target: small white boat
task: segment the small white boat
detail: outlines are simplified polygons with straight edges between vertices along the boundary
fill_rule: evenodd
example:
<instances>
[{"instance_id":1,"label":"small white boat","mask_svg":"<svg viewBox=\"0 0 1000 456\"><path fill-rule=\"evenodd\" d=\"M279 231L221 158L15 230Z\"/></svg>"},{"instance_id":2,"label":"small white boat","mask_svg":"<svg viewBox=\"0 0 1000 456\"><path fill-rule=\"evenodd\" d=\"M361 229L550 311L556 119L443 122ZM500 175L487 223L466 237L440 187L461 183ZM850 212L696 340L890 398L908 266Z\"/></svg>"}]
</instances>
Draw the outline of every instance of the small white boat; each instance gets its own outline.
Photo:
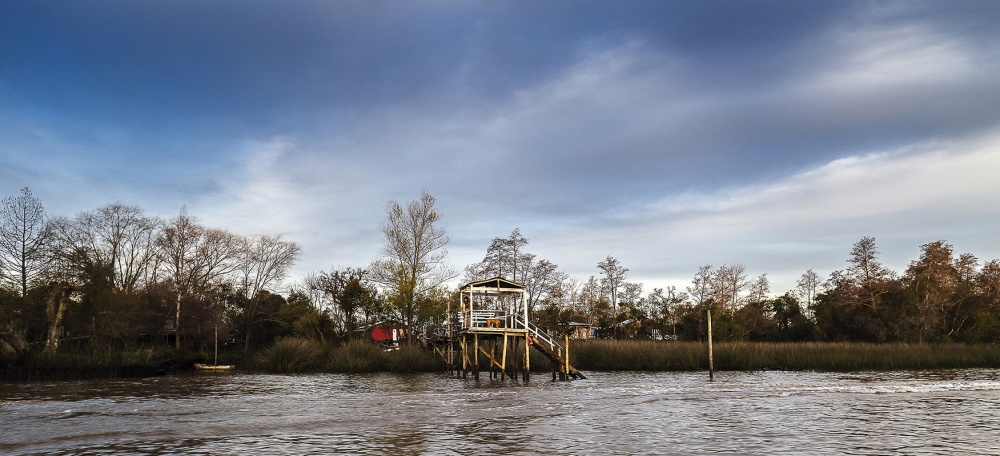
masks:
<instances>
[{"instance_id":1,"label":"small white boat","mask_svg":"<svg viewBox=\"0 0 1000 456\"><path fill-rule=\"evenodd\" d=\"M236 367L233 365L221 365L209 364L195 363L194 365L197 370L206 371L226 371L234 369Z\"/></svg>"},{"instance_id":2,"label":"small white boat","mask_svg":"<svg viewBox=\"0 0 1000 456\"><path fill-rule=\"evenodd\" d=\"M195 368L200 371L227 371L232 370L236 367L233 365L217 365L218 357L218 323L215 326L215 344L214 363L212 364L194 363Z\"/></svg>"}]
</instances>

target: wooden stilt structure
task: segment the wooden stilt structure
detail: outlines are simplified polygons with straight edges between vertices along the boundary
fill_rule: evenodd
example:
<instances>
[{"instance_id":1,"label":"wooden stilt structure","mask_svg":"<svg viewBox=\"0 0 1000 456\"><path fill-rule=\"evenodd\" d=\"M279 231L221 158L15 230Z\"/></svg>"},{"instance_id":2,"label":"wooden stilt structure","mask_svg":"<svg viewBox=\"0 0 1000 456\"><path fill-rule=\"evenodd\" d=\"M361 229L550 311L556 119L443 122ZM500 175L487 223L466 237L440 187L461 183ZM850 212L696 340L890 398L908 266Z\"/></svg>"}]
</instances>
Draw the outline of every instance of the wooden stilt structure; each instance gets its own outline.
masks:
<instances>
[{"instance_id":1,"label":"wooden stilt structure","mask_svg":"<svg viewBox=\"0 0 1000 456\"><path fill-rule=\"evenodd\" d=\"M495 278L466 284L460 291L461 308L454 311L449 307L448 315L455 318L448 328L448 347L440 351L448 365L464 378L468 378L470 370L474 379L480 380L481 361L489 363L490 379L507 379L517 381L519 371L522 381L529 382L531 374L531 348L548 358L553 364L553 379L582 379L587 378L569 363L568 336L562 345L529 322L524 297L524 286L501 278ZM460 366L455 361L456 351L461 361Z\"/></svg>"}]
</instances>

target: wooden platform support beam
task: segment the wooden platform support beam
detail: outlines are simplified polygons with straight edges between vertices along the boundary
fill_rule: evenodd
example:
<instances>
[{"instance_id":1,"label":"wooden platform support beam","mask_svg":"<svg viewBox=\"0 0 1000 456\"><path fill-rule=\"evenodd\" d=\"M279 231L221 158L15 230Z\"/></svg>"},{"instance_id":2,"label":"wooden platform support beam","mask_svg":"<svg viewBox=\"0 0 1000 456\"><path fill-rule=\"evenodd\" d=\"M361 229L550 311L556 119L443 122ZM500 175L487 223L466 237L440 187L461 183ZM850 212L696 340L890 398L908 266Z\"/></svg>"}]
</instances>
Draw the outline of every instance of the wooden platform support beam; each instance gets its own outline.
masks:
<instances>
[{"instance_id":1,"label":"wooden platform support beam","mask_svg":"<svg viewBox=\"0 0 1000 456\"><path fill-rule=\"evenodd\" d=\"M476 380L480 380L479 352L479 333L474 333L473 364L474 376Z\"/></svg>"},{"instance_id":2,"label":"wooden platform support beam","mask_svg":"<svg viewBox=\"0 0 1000 456\"><path fill-rule=\"evenodd\" d=\"M503 340L501 360L501 380L507 372L506 365L507 361L508 339L508 333L504 330L503 336Z\"/></svg>"},{"instance_id":3,"label":"wooden platform support beam","mask_svg":"<svg viewBox=\"0 0 1000 456\"><path fill-rule=\"evenodd\" d=\"M469 361L468 357L467 342L466 336L467 335L463 334L461 340L462 362L462 375L463 379L467 379L467 374Z\"/></svg>"},{"instance_id":4,"label":"wooden platform support beam","mask_svg":"<svg viewBox=\"0 0 1000 456\"><path fill-rule=\"evenodd\" d=\"M528 382L530 378L530 357L531 339L529 333L525 332L525 343L524 362L523 381Z\"/></svg>"},{"instance_id":5,"label":"wooden platform support beam","mask_svg":"<svg viewBox=\"0 0 1000 456\"><path fill-rule=\"evenodd\" d=\"M563 366L564 380L568 378L569 374L570 357L569 352L569 339L568 335L564 335L564 347L565 355L563 359Z\"/></svg>"}]
</instances>

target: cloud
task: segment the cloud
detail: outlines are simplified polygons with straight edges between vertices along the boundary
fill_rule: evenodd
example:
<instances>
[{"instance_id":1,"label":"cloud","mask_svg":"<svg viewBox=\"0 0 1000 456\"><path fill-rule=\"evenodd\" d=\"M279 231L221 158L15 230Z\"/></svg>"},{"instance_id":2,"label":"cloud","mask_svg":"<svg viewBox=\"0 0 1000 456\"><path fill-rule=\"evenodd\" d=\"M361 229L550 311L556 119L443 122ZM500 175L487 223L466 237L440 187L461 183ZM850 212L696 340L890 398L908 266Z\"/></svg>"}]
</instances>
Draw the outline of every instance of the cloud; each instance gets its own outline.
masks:
<instances>
[{"instance_id":1,"label":"cloud","mask_svg":"<svg viewBox=\"0 0 1000 456\"><path fill-rule=\"evenodd\" d=\"M744 262L777 280L819 265L833 270L858 237L875 234L901 262L920 243L963 233L960 222L945 224L931 215L962 207L949 201L989 201L991 180L967 178L966 165L989 170L993 135L950 134L946 113L927 114L915 108L956 82L960 95L973 90L983 67L972 64L979 52L920 24L881 29L835 29L822 35L816 54L792 56L791 67L776 69L796 74L797 78L777 78L760 93L703 82L692 60L657 47L641 34L610 36L581 45L568 66L526 86L484 97L464 92L428 104L421 98L368 107L361 115L331 117L329 132L250 141L243 155L248 157L224 194L233 207L218 213L236 222L251 213L262 218L244 222L245 230L293 233L316 254L307 263L323 268L335 262L361 266L377 254L382 205L390 199L407 202L425 187L437 196L453 239L452 258L460 267L478 260L489 240L519 226L538 250L582 277L594 273L591 266L608 254L618 256L651 283L691 274L700 263ZM969 212L949 214L944 221L995 217L973 206ZM954 75L934 69L940 62L957 65ZM915 120L932 128L917 131L904 125ZM925 88L920 94L894 89L901 86ZM913 74L902 74L900 69L915 65Z\"/></svg>"},{"instance_id":2,"label":"cloud","mask_svg":"<svg viewBox=\"0 0 1000 456\"><path fill-rule=\"evenodd\" d=\"M510 5L436 3L432 5L294 3L278 9L254 2L235 9L220 4L136 5L59 9L71 21L59 25L45 6L7 5L25 25L0 18L1 47L12 56L0 63L0 137L7 194L27 184L56 212L67 215L118 200L169 216L183 205L208 224L247 234L281 234L303 245L302 270L366 265L378 252L383 205L390 199L406 203L425 189L436 195L452 239L451 260L458 268L480 259L490 239L520 227L534 252L582 278L595 273L596 263L609 254L619 257L637 280L687 282L700 263L742 262L777 281L810 267L826 270L841 267L852 242L873 234L898 269L921 243L943 238L983 256L995 254L986 228L997 224L990 170L996 169L996 133L1000 120L1000 41L996 40L996 4L964 3L962 8L911 3L749 4L595 3Z\"/></svg>"},{"instance_id":3,"label":"cloud","mask_svg":"<svg viewBox=\"0 0 1000 456\"><path fill-rule=\"evenodd\" d=\"M1000 256L991 234L1000 221L1000 197L993 171L1000 168L1000 128L988 134L970 138L934 140L889 150L842 158L792 176L760 185L722 189L709 193L689 193L669 196L655 203L622 212L600 229L580 225L560 234L558 250L581 252L572 263L582 262L584 256L599 261L603 252L617 256L637 274L654 283L686 283L700 264L744 263L754 274L767 273L777 284L776 289L793 286L794 277L812 267L824 274L843 267L851 245L863 236L875 236L881 246L886 263L900 271L915 257L919 245L941 239L953 242L957 249L992 257Z\"/></svg>"}]
</instances>

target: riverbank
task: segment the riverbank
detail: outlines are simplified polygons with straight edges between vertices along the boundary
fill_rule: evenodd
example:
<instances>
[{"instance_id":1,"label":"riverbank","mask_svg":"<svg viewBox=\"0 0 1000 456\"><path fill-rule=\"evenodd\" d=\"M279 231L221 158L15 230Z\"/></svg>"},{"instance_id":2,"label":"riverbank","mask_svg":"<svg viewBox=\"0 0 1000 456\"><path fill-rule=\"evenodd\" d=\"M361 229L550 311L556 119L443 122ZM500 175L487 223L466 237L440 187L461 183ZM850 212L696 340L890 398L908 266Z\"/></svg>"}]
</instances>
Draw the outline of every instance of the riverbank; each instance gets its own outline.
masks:
<instances>
[{"instance_id":1,"label":"riverbank","mask_svg":"<svg viewBox=\"0 0 1000 456\"><path fill-rule=\"evenodd\" d=\"M1000 368L1000 346L984 344L891 344L810 342L805 343L738 342L724 342L714 344L714 368L723 371L796 370L829 371L834 372L980 368ZM577 341L571 344L571 362L580 369L602 371L691 371L708 369L707 344L695 342L662 342L643 340L616 341L610 340Z\"/></svg>"},{"instance_id":2,"label":"riverbank","mask_svg":"<svg viewBox=\"0 0 1000 456\"><path fill-rule=\"evenodd\" d=\"M984 368L1000 368L1000 346L983 344L911 344L726 342L714 344L714 368L721 371L800 370L838 372ZM390 352L366 342L357 341L335 347L326 347L319 343L287 338L253 358L252 368L273 372L331 372L336 373L389 372L429 372L446 368L433 352L416 347L404 347ZM703 343L690 342L635 340L588 340L570 342L570 363L583 371L698 371L708 369L707 345ZM538 373L551 371L551 364L547 358L533 351L531 362L532 370ZM482 357L479 364L488 366L488 360Z\"/></svg>"},{"instance_id":3,"label":"riverbank","mask_svg":"<svg viewBox=\"0 0 1000 456\"><path fill-rule=\"evenodd\" d=\"M903 344L722 342L714 345L714 368L720 371L800 370L828 372L990 368L1000 368L1000 346L983 344ZM331 345L304 338L286 338L259 352L236 352L220 354L219 363L235 364L240 371L279 373L368 373L377 372L410 373L443 371L447 368L438 355L419 346L402 346L388 352L382 346L359 340ZM193 369L192 362L203 362L206 356L200 353L171 350L137 349L116 351L105 349L83 353L28 354L19 362L6 366L8 374L0 375L0 381L19 381L37 379L120 378L144 365L143 372ZM571 364L583 371L700 371L708 369L707 345L695 342L633 340L588 340L570 342ZM531 369L539 374L551 371L550 361L539 353L532 351ZM480 365L489 365L484 357Z\"/></svg>"}]
</instances>

